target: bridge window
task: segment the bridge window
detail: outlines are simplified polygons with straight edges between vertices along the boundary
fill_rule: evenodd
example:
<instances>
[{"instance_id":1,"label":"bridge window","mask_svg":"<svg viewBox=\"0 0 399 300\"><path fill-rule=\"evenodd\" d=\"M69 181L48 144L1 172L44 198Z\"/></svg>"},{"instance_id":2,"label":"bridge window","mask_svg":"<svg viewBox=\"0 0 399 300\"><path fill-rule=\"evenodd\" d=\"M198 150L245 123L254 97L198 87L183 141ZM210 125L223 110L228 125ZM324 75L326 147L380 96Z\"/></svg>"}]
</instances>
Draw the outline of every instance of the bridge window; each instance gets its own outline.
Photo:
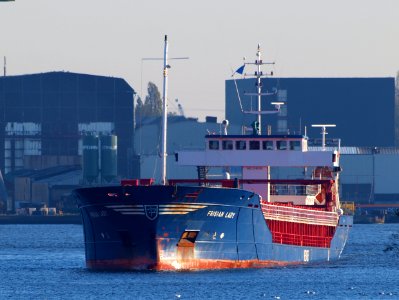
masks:
<instances>
[{"instance_id":1,"label":"bridge window","mask_svg":"<svg viewBox=\"0 0 399 300\"><path fill-rule=\"evenodd\" d=\"M233 150L233 141L229 140L225 140L223 141L222 142L222 149L225 150Z\"/></svg>"},{"instance_id":2,"label":"bridge window","mask_svg":"<svg viewBox=\"0 0 399 300\"><path fill-rule=\"evenodd\" d=\"M263 150L274 150L273 143L273 141L264 141L262 142Z\"/></svg>"},{"instance_id":3,"label":"bridge window","mask_svg":"<svg viewBox=\"0 0 399 300\"><path fill-rule=\"evenodd\" d=\"M212 150L219 150L219 141L217 140L210 140L209 143L209 149Z\"/></svg>"},{"instance_id":4,"label":"bridge window","mask_svg":"<svg viewBox=\"0 0 399 300\"><path fill-rule=\"evenodd\" d=\"M236 150L245 150L246 148L246 141L236 141Z\"/></svg>"},{"instance_id":5,"label":"bridge window","mask_svg":"<svg viewBox=\"0 0 399 300\"><path fill-rule=\"evenodd\" d=\"M290 150L301 150L301 142L299 141L290 141L289 144Z\"/></svg>"},{"instance_id":6,"label":"bridge window","mask_svg":"<svg viewBox=\"0 0 399 300\"><path fill-rule=\"evenodd\" d=\"M260 148L260 142L258 141L249 141L249 149L252 150L259 150Z\"/></svg>"},{"instance_id":7,"label":"bridge window","mask_svg":"<svg viewBox=\"0 0 399 300\"><path fill-rule=\"evenodd\" d=\"M277 141L276 144L277 150L287 150L287 141Z\"/></svg>"}]
</instances>

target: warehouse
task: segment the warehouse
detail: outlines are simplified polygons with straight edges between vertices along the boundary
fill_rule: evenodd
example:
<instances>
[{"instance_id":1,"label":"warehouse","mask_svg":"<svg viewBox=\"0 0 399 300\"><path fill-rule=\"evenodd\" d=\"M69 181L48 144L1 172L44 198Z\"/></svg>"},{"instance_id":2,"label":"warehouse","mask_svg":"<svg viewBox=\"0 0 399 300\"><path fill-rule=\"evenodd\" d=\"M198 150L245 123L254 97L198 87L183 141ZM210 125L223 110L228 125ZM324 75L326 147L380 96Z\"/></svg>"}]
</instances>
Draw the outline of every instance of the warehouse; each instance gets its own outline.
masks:
<instances>
[{"instance_id":1,"label":"warehouse","mask_svg":"<svg viewBox=\"0 0 399 300\"><path fill-rule=\"evenodd\" d=\"M89 135L118 135L118 176L132 176L133 169L132 162L134 111L133 101L135 92L124 79L119 78L64 72L50 72L37 74L0 77L0 168L4 174L20 169L41 169L61 165L75 165L81 163L82 147L82 136Z\"/></svg>"}]
</instances>

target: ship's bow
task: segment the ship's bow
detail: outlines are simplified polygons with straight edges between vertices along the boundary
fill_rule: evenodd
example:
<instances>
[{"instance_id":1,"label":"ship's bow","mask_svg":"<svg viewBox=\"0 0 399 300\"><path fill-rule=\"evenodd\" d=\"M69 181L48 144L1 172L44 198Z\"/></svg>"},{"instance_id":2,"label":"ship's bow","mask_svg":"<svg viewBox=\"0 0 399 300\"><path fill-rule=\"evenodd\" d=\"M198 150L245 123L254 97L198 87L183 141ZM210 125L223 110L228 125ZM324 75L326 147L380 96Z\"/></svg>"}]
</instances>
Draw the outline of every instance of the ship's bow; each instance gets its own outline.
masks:
<instances>
[{"instance_id":1,"label":"ship's bow","mask_svg":"<svg viewBox=\"0 0 399 300\"><path fill-rule=\"evenodd\" d=\"M76 190L75 194L81 212L84 230L86 264L88 268L97 269L138 269L142 270L151 269L156 269L159 263L159 257L157 241L158 215L158 206L150 203L146 205L123 201L120 199L123 195L120 188L108 188L105 195L101 188ZM149 199L155 199L153 195L149 195Z\"/></svg>"}]
</instances>

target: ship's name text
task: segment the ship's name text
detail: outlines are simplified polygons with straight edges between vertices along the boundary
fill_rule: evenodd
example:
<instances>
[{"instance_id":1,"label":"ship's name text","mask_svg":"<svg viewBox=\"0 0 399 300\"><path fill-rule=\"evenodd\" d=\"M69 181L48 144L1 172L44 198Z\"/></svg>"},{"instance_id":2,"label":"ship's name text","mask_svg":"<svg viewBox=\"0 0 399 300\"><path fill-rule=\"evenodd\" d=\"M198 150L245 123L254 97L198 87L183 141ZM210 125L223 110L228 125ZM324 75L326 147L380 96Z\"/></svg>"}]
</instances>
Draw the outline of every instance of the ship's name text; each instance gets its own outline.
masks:
<instances>
[{"instance_id":1,"label":"ship's name text","mask_svg":"<svg viewBox=\"0 0 399 300\"><path fill-rule=\"evenodd\" d=\"M208 211L207 216L210 217L217 217L222 218L233 219L236 213L234 212L215 211Z\"/></svg>"}]
</instances>

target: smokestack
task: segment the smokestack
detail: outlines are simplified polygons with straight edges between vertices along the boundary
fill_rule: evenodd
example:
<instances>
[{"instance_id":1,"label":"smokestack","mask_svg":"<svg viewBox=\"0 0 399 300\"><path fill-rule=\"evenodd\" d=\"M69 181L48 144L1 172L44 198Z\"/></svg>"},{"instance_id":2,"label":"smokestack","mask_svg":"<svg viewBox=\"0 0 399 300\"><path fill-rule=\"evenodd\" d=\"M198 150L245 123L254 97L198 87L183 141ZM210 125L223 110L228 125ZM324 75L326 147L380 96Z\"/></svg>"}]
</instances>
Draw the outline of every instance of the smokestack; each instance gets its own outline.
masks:
<instances>
[{"instance_id":1,"label":"smokestack","mask_svg":"<svg viewBox=\"0 0 399 300\"><path fill-rule=\"evenodd\" d=\"M4 77L6 77L6 56L4 56Z\"/></svg>"}]
</instances>

